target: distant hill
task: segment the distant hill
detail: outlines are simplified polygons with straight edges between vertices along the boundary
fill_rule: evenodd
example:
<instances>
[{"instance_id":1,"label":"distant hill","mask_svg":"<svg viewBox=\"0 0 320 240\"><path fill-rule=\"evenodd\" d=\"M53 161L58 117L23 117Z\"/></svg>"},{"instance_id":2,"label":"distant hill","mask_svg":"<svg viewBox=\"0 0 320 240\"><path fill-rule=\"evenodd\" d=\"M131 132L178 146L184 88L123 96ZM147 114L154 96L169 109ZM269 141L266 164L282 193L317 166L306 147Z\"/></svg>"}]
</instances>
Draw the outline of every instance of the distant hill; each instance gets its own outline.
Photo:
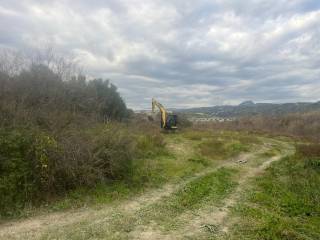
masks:
<instances>
[{"instance_id":1,"label":"distant hill","mask_svg":"<svg viewBox=\"0 0 320 240\"><path fill-rule=\"evenodd\" d=\"M320 101L313 103L308 102L288 103L279 104L267 103L255 103L252 101L246 101L238 105L225 105L221 106L205 107L174 110L180 112L193 114L198 113L219 117L225 118L236 117L248 116L261 115L279 115L291 113L307 112L314 111L320 111Z\"/></svg>"}]
</instances>

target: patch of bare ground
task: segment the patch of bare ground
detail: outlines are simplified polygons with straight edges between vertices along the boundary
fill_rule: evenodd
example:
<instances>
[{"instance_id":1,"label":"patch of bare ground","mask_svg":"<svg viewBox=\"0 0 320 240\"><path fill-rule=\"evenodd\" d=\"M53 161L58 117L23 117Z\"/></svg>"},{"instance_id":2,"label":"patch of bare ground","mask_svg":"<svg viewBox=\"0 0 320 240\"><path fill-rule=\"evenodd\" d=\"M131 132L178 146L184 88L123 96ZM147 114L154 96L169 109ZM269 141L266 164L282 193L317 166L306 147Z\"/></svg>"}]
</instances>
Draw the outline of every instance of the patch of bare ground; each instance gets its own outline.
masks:
<instances>
[{"instance_id":1,"label":"patch of bare ground","mask_svg":"<svg viewBox=\"0 0 320 240\"><path fill-rule=\"evenodd\" d=\"M133 199L125 201L118 205L107 205L100 209L90 209L86 208L60 213L52 213L35 217L29 219L25 219L10 222L0 225L0 239L36 239L40 237L41 233L52 226L56 227L69 225L78 223L84 220L92 219L92 223L97 223L100 221L107 221L106 216L111 216L117 212L123 211L129 214L138 210L147 204L151 204L158 201L162 198L169 195L176 190L177 186L172 184L168 184L161 188L152 190L151 190Z\"/></svg>"}]
</instances>

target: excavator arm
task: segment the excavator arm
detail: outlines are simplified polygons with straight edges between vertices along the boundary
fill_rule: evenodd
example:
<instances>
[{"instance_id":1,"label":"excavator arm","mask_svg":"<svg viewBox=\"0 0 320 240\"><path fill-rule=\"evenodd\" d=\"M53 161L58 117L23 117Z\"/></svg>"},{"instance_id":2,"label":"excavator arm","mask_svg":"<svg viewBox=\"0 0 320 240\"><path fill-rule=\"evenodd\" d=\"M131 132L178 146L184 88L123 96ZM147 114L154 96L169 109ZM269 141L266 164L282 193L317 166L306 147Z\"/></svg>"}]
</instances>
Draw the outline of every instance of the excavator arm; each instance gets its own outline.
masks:
<instances>
[{"instance_id":1,"label":"excavator arm","mask_svg":"<svg viewBox=\"0 0 320 240\"><path fill-rule=\"evenodd\" d=\"M167 115L166 109L163 106L163 105L158 102L153 98L152 101L152 112L155 113L156 106L157 107L158 107L160 111L161 115L161 127L164 128L166 127L166 123Z\"/></svg>"}]
</instances>

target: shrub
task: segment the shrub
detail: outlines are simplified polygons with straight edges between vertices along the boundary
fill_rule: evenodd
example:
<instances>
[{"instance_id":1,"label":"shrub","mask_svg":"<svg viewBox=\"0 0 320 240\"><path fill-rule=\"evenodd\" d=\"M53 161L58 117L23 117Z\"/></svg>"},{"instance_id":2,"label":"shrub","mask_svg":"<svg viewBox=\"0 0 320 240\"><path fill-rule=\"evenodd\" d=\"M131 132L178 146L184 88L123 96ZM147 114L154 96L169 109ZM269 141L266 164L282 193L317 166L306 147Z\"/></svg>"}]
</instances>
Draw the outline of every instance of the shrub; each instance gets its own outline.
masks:
<instances>
[{"instance_id":1,"label":"shrub","mask_svg":"<svg viewBox=\"0 0 320 240\"><path fill-rule=\"evenodd\" d=\"M107 128L103 131L94 140L94 147L92 151L93 157L94 167L101 170L101 174L103 178L120 179L124 179L131 175L132 166L132 162L135 154L134 149L133 137L129 135L127 131L115 128Z\"/></svg>"},{"instance_id":2,"label":"shrub","mask_svg":"<svg viewBox=\"0 0 320 240\"><path fill-rule=\"evenodd\" d=\"M55 138L42 131L35 129L2 129L0 132L0 215L11 215L13 210L18 210L23 208L28 205L37 205L44 201L49 201L50 199L82 186L87 187L91 187L97 184L112 180L129 180L132 174L132 162L136 154L134 139L125 128L116 126L110 126L101 128L88 131L84 131L73 129L66 132L62 135Z\"/></svg>"},{"instance_id":3,"label":"shrub","mask_svg":"<svg viewBox=\"0 0 320 240\"><path fill-rule=\"evenodd\" d=\"M57 145L54 139L44 133L37 131L31 131L18 129L12 130L2 130L0 132L0 214L9 213L11 208L23 208L26 204L35 203L44 198L42 193L46 193L49 191L52 179L50 173L51 163L54 159L51 159L52 153L57 151Z\"/></svg>"}]
</instances>

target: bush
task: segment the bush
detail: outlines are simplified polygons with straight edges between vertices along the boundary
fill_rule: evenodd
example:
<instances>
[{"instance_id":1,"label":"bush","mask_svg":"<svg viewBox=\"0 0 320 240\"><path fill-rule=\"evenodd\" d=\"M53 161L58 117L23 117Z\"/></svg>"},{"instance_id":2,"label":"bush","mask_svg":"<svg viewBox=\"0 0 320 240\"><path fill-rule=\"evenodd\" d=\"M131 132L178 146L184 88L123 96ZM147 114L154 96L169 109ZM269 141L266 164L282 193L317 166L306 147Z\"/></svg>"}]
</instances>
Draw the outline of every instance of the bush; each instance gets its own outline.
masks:
<instances>
[{"instance_id":1,"label":"bush","mask_svg":"<svg viewBox=\"0 0 320 240\"><path fill-rule=\"evenodd\" d=\"M92 149L93 157L94 167L101 170L100 174L101 174L103 178L116 179L125 179L133 173L131 173L132 167L132 162L135 154L134 149L134 141L133 136L128 135L128 131L122 130L115 128L107 128L103 131L94 140L94 148Z\"/></svg>"},{"instance_id":2,"label":"bush","mask_svg":"<svg viewBox=\"0 0 320 240\"><path fill-rule=\"evenodd\" d=\"M50 171L53 153L57 151L57 144L54 139L39 131L15 130L2 130L0 132L0 214L6 213L10 213L10 209L15 208L23 208L26 204L35 203L44 198L43 193L48 193L52 179Z\"/></svg>"},{"instance_id":3,"label":"bush","mask_svg":"<svg viewBox=\"0 0 320 240\"><path fill-rule=\"evenodd\" d=\"M117 126L110 126L102 128L84 131L73 129L66 132L61 136L53 137L44 132L37 129L2 129L0 132L0 215L11 215L12 211L21 209L29 205L37 205L45 201L49 201L56 196L60 196L69 191L82 186L87 187L91 187L97 184L112 180L129 180L132 174L132 161L137 154L134 139L125 128Z\"/></svg>"},{"instance_id":4,"label":"bush","mask_svg":"<svg viewBox=\"0 0 320 240\"><path fill-rule=\"evenodd\" d=\"M56 70L57 65L37 63L29 64L15 72L9 73L0 71L0 216L9 216L28 205L37 205L64 195L73 190L90 188L116 181L130 184L134 174L133 160L139 158L145 158L163 151L164 142L157 127L143 121L137 121L136 127L132 118L133 112L128 110L116 87L108 80L96 79L88 81L81 75L71 76L68 68L62 73ZM63 59L58 58L60 63L64 63Z\"/></svg>"}]
</instances>

